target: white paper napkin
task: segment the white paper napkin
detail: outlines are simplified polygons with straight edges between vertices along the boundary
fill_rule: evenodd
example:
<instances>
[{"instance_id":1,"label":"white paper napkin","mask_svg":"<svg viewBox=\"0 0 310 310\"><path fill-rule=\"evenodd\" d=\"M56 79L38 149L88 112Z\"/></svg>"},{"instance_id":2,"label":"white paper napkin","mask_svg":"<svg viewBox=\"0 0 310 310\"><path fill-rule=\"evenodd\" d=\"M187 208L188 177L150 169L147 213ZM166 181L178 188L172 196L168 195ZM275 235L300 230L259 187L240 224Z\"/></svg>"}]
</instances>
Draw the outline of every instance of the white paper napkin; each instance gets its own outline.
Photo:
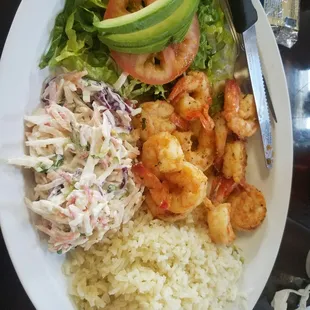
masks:
<instances>
[{"instance_id":1,"label":"white paper napkin","mask_svg":"<svg viewBox=\"0 0 310 310\"><path fill-rule=\"evenodd\" d=\"M306 310L307 308L306 304L309 297L310 291L310 285L308 285L305 289L301 289L297 291L290 289L286 289L276 292L276 293L272 302L271 305L274 309L275 310L286 310L287 308L287 301L291 293L301 296L298 310Z\"/></svg>"}]
</instances>

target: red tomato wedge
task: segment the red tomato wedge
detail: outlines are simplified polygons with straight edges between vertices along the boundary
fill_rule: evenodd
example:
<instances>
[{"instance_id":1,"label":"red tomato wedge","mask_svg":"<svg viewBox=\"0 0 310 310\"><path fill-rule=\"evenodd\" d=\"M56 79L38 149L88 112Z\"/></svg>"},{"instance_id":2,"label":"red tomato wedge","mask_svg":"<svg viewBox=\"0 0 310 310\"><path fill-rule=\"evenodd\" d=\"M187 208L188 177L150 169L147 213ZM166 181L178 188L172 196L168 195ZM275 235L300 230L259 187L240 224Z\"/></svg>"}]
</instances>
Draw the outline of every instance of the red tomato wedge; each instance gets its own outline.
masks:
<instances>
[{"instance_id":1,"label":"red tomato wedge","mask_svg":"<svg viewBox=\"0 0 310 310\"><path fill-rule=\"evenodd\" d=\"M142 54L138 55L134 54L115 52L117 51L111 51L111 55L121 69L129 74L133 77L145 83L153 85L160 85L168 83L172 81L186 71L194 59L198 51L200 38L200 32L198 18L195 16L187 34L181 43L172 44L159 53Z\"/></svg>"},{"instance_id":2,"label":"red tomato wedge","mask_svg":"<svg viewBox=\"0 0 310 310\"><path fill-rule=\"evenodd\" d=\"M106 9L104 17L106 19L118 17L138 11L144 7L156 1L157 0L110 0L108 3L107 9Z\"/></svg>"}]
</instances>

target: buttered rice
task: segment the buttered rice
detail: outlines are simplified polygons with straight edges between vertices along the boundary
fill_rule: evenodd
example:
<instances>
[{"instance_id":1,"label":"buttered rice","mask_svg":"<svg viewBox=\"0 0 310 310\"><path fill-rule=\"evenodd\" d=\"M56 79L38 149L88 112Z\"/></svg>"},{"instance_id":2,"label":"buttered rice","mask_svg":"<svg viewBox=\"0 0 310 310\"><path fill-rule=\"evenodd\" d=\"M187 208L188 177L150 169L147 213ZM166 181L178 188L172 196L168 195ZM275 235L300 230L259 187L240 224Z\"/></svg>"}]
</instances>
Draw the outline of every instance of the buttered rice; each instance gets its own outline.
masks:
<instances>
[{"instance_id":1,"label":"buttered rice","mask_svg":"<svg viewBox=\"0 0 310 310\"><path fill-rule=\"evenodd\" d=\"M189 215L186 220L173 224L154 219L147 211L142 210L118 232L108 234L104 241L95 245L88 251L78 248L70 253L64 268L65 273L70 276L72 282L70 292L79 309L174 309L201 309L205 310L224 309L227 304L234 301L237 296L237 283L241 275L242 269L241 257L233 247L220 247L213 244L208 236L205 224L198 219L197 214Z\"/></svg>"}]
</instances>

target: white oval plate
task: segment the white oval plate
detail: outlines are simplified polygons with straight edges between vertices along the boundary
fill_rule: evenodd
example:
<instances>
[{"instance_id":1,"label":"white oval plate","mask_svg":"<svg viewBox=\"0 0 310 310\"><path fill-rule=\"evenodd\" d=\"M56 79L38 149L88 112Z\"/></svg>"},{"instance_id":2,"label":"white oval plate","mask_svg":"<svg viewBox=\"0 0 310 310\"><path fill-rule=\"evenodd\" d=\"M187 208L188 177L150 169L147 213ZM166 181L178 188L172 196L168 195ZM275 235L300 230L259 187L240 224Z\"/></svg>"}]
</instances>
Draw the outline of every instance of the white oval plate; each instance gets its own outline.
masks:
<instances>
[{"instance_id":1,"label":"white oval plate","mask_svg":"<svg viewBox=\"0 0 310 310\"><path fill-rule=\"evenodd\" d=\"M6 165L5 159L24 154L24 133L23 116L38 106L42 82L49 72L38 70L38 63L41 55L47 46L50 32L53 26L55 15L63 8L64 0L24 0L21 4L11 28L2 57L0 71L0 88L1 100L0 123L0 152L1 156L0 171L1 177L0 184L1 228L14 266L27 293L38 310L74 309L68 296L66 280L61 271L62 257L48 252L30 222L29 214L23 202L24 195L31 186L27 177L19 169ZM258 0L253 0L258 13L257 33L263 69L278 118L278 123L274 132L274 147L275 155L274 166L270 174L265 168L259 134L251 139L248 145L249 160L248 169L248 180L262 190L267 200L268 216L261 227L253 233L240 236L237 243L243 247L246 264L240 287L248 296L248 309L252 309L261 293L271 271L277 255L285 224L289 203L292 173L292 129L289 99L285 76L279 52L273 34L263 10Z\"/></svg>"}]
</instances>

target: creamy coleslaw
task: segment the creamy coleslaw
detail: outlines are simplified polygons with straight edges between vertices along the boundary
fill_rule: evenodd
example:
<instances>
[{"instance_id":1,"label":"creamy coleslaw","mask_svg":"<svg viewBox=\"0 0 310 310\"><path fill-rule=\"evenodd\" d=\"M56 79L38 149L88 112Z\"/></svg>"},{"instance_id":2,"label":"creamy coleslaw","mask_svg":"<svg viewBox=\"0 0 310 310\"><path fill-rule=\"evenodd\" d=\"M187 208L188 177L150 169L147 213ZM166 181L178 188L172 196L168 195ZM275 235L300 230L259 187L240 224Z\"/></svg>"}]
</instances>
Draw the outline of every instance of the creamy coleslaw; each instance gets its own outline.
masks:
<instances>
[{"instance_id":1,"label":"creamy coleslaw","mask_svg":"<svg viewBox=\"0 0 310 310\"><path fill-rule=\"evenodd\" d=\"M63 253L77 246L81 246L87 250L95 243L101 240L107 231L118 228L124 223L128 222L143 202L143 187L135 181L131 168L140 152L135 144L137 140L132 133L131 117L140 113L140 109L135 109L133 102L125 102L109 85L84 78L87 72L61 73L49 79L44 88L42 97L43 107L39 108L33 115L25 117L26 127L26 145L29 149L29 155L9 160L10 164L31 168L35 171L35 178L34 199L26 199L27 206L34 212L42 217L36 228L49 236L49 249L54 252Z\"/></svg>"}]
</instances>

